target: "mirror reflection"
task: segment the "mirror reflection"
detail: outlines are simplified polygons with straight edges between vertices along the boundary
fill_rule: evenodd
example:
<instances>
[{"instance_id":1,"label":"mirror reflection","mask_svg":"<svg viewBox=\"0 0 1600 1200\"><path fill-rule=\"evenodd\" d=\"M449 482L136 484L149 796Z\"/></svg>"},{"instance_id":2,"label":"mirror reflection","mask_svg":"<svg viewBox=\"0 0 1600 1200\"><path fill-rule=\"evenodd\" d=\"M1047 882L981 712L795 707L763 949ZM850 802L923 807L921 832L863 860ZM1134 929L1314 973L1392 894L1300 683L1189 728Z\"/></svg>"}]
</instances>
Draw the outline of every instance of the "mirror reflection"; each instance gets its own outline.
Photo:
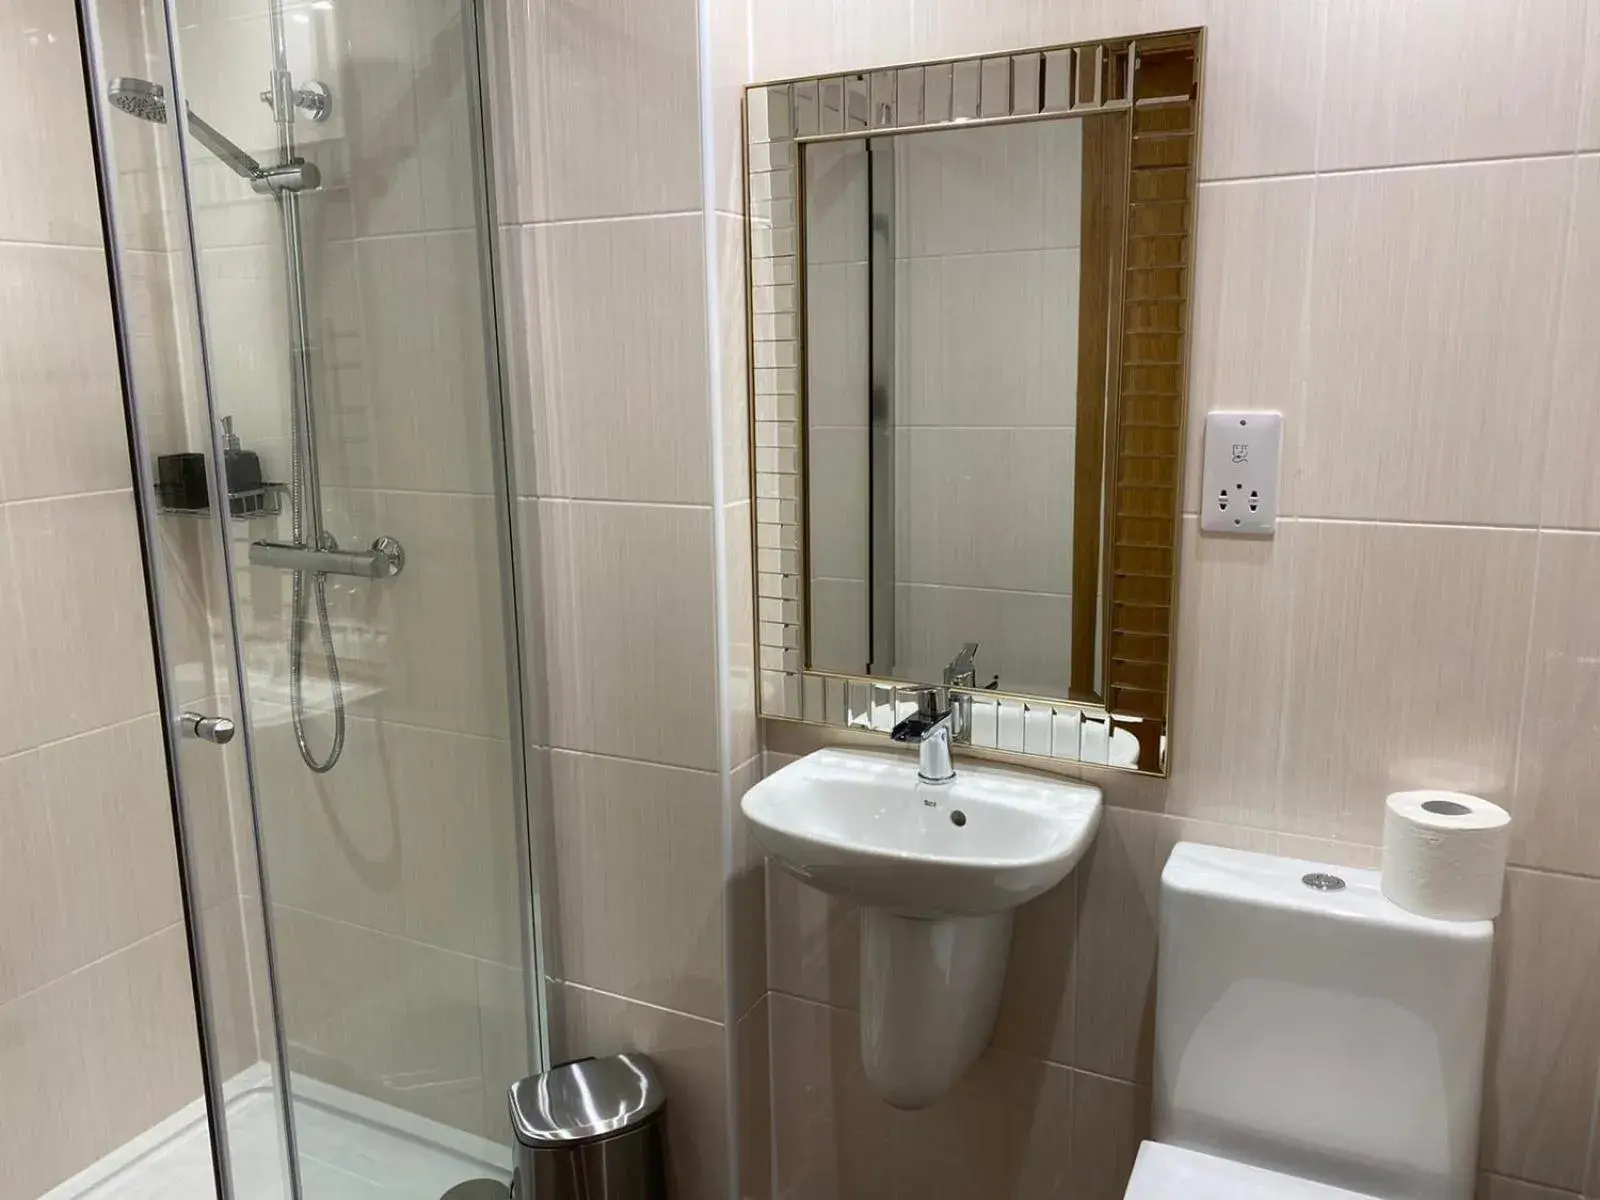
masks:
<instances>
[{"instance_id":1,"label":"mirror reflection","mask_svg":"<svg viewBox=\"0 0 1600 1200\"><path fill-rule=\"evenodd\" d=\"M805 430L810 669L916 682L951 682L1008 692L1091 699L1103 694L1096 615L1101 608L1100 538L1109 294L1122 218L1109 165L1125 116L1115 114L809 143L803 147L803 281L807 338Z\"/></svg>"}]
</instances>

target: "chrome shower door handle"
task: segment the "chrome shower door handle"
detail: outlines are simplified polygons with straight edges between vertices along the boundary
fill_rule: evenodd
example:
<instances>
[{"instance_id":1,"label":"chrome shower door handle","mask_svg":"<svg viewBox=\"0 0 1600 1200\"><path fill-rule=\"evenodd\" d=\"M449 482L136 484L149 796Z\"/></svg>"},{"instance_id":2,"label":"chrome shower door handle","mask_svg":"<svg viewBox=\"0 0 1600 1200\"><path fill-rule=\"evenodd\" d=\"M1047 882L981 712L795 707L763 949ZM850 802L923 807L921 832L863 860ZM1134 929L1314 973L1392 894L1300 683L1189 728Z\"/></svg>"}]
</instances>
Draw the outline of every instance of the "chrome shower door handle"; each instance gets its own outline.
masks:
<instances>
[{"instance_id":1,"label":"chrome shower door handle","mask_svg":"<svg viewBox=\"0 0 1600 1200\"><path fill-rule=\"evenodd\" d=\"M192 712L184 712L181 718L181 728L185 735L220 745L225 745L231 741L236 731L236 724L229 718L205 715Z\"/></svg>"}]
</instances>

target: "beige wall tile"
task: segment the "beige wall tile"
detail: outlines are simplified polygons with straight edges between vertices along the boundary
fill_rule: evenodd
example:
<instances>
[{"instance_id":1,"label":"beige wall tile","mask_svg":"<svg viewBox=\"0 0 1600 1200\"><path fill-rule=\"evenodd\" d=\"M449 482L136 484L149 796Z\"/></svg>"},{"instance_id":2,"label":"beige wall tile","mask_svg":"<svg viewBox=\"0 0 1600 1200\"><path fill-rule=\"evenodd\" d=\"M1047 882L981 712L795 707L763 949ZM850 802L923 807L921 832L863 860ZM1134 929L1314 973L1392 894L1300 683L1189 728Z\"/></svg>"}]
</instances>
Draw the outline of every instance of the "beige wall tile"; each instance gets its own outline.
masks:
<instances>
[{"instance_id":1,"label":"beige wall tile","mask_svg":"<svg viewBox=\"0 0 1600 1200\"><path fill-rule=\"evenodd\" d=\"M806 496L810 548L808 568L813 579L866 579L870 569L869 544L870 533L869 434L865 427L812 427L806 431L807 456L813 472Z\"/></svg>"},{"instance_id":2,"label":"beige wall tile","mask_svg":"<svg viewBox=\"0 0 1600 1200\"><path fill-rule=\"evenodd\" d=\"M1513 804L1512 862L1590 875L1600 875L1600 796L1595 788L1600 766L1600 629L1595 628L1591 600L1600 590L1600 537L1585 534L1540 534L1532 627Z\"/></svg>"},{"instance_id":3,"label":"beige wall tile","mask_svg":"<svg viewBox=\"0 0 1600 1200\"><path fill-rule=\"evenodd\" d=\"M689 0L643 5L621 0L576 0L554 8L518 2L506 16L508 72L501 72L500 123L510 137L503 137L502 219L523 222L686 211L700 204L696 12ZM525 63L544 63L542 70L518 70Z\"/></svg>"},{"instance_id":4,"label":"beige wall tile","mask_svg":"<svg viewBox=\"0 0 1600 1200\"><path fill-rule=\"evenodd\" d=\"M745 793L762 777L759 754L732 771L726 797L729 807L724 819L732 827L725 896L729 937L729 1011L735 1019L742 1019L765 994L768 987L768 964L765 854L752 835L739 805Z\"/></svg>"},{"instance_id":5,"label":"beige wall tile","mask_svg":"<svg viewBox=\"0 0 1600 1200\"><path fill-rule=\"evenodd\" d=\"M749 501L724 506L720 518L723 523L724 557L722 566L727 609L728 665L721 698L729 713L729 742L726 755L728 764L739 765L757 756L761 749L757 699L753 566L752 562L753 534Z\"/></svg>"},{"instance_id":6,"label":"beige wall tile","mask_svg":"<svg viewBox=\"0 0 1600 1200\"><path fill-rule=\"evenodd\" d=\"M1319 178L1311 311L1312 333L1309 390L1301 439L1300 511L1308 515L1530 525L1538 515L1537 495L1524 484L1538 474L1544 439L1572 162L1566 158Z\"/></svg>"},{"instance_id":7,"label":"beige wall tile","mask_svg":"<svg viewBox=\"0 0 1600 1200\"><path fill-rule=\"evenodd\" d=\"M551 993L553 1050L559 1059L633 1051L647 1054L657 1067L672 1104L667 1120L669 1190L680 1197L709 1197L724 1194L729 1186L727 1141L730 1135L727 1112L726 1031L720 1024L566 984L557 986Z\"/></svg>"},{"instance_id":8,"label":"beige wall tile","mask_svg":"<svg viewBox=\"0 0 1600 1200\"><path fill-rule=\"evenodd\" d=\"M11 537L11 573L27 647L27 675L5 691L31 697L22 727L36 744L141 716L155 708L152 654L142 567L131 493L115 492L12 505L7 508ZM81 685L88 677L96 681L91 689Z\"/></svg>"},{"instance_id":9,"label":"beige wall tile","mask_svg":"<svg viewBox=\"0 0 1600 1200\"><path fill-rule=\"evenodd\" d=\"M79 1023L75 1034L81 1039L87 1089L72 1128L91 1129L105 1138L104 1149L119 1145L201 1095L202 1083L186 939L182 926L174 926L90 966L69 981L78 989L71 1018Z\"/></svg>"},{"instance_id":10,"label":"beige wall tile","mask_svg":"<svg viewBox=\"0 0 1600 1200\"><path fill-rule=\"evenodd\" d=\"M712 552L709 510L695 508L543 501L539 516L553 744L566 748L713 770L717 765L717 717L713 675Z\"/></svg>"},{"instance_id":11,"label":"beige wall tile","mask_svg":"<svg viewBox=\"0 0 1600 1200\"><path fill-rule=\"evenodd\" d=\"M504 661L506 643L501 578L504 567L495 502L490 496L434 495L412 492L382 492L371 496L372 515L356 522L362 537L395 536L408 555L404 573L395 579L344 590L351 628L370 635L343 649L340 665L368 671L376 686L369 696L351 702L350 712L415 725L485 736L504 736L508 731L507 686Z\"/></svg>"},{"instance_id":12,"label":"beige wall tile","mask_svg":"<svg viewBox=\"0 0 1600 1200\"><path fill-rule=\"evenodd\" d=\"M152 717L58 742L36 752L40 781L48 797L55 872L64 882L61 897L74 967L93 962L182 920L172 813L159 719Z\"/></svg>"},{"instance_id":13,"label":"beige wall tile","mask_svg":"<svg viewBox=\"0 0 1600 1200\"><path fill-rule=\"evenodd\" d=\"M1160 875L1172 847L1182 840L1269 852L1273 849L1273 835L1240 827L1107 807L1094 846L1076 869L1079 891L1076 944L1075 1067L1137 1083L1149 1083L1153 1063L1154 999Z\"/></svg>"},{"instance_id":14,"label":"beige wall tile","mask_svg":"<svg viewBox=\"0 0 1600 1200\"><path fill-rule=\"evenodd\" d=\"M1541 522L1547 526L1600 529L1600 479L1591 467L1600 453L1600 423L1592 399L1600 385L1600 156L1583 156L1576 161L1570 242L1565 257L1559 334L1555 351L1555 374L1542 483ZM1600 84L1598 80L1595 104L1600 106Z\"/></svg>"},{"instance_id":15,"label":"beige wall tile","mask_svg":"<svg viewBox=\"0 0 1600 1200\"><path fill-rule=\"evenodd\" d=\"M1151 1095L1148 1089L1085 1072L1074 1072L1071 1135L1071 1196L1085 1200L1118 1200L1123 1194L1141 1142L1149 1136Z\"/></svg>"},{"instance_id":16,"label":"beige wall tile","mask_svg":"<svg viewBox=\"0 0 1600 1200\"><path fill-rule=\"evenodd\" d=\"M1376 844L1381 840L1384 797L1393 790L1437 786L1504 800L1510 787L1530 615L1536 536L1533 532L1305 522L1297 528L1290 643L1293 673L1284 721L1281 826L1285 831Z\"/></svg>"},{"instance_id":17,"label":"beige wall tile","mask_svg":"<svg viewBox=\"0 0 1600 1200\"><path fill-rule=\"evenodd\" d=\"M276 904L272 912L291 1069L473 1133L483 1128L485 1099L476 962L471 958Z\"/></svg>"},{"instance_id":18,"label":"beige wall tile","mask_svg":"<svg viewBox=\"0 0 1600 1200\"><path fill-rule=\"evenodd\" d=\"M706 11L709 22L712 123L712 138L716 155L713 171L713 189L711 202L720 213L738 214L744 213L743 135L743 98L745 85L750 82L749 57L751 6L746 0L711 0Z\"/></svg>"},{"instance_id":19,"label":"beige wall tile","mask_svg":"<svg viewBox=\"0 0 1600 1200\"><path fill-rule=\"evenodd\" d=\"M1284 5L1271 0L1225 0L1207 5L1203 20L1206 26L1204 120L1201 139L1201 179L1213 179L1309 172L1315 164L1318 109L1322 99L1324 50L1330 0Z\"/></svg>"},{"instance_id":20,"label":"beige wall tile","mask_svg":"<svg viewBox=\"0 0 1600 1200\"><path fill-rule=\"evenodd\" d=\"M984 685L998 674L1004 691L1065 696L1069 687L1072 596L931 585L902 584L896 588L895 643L895 676L904 679L939 680L944 667L965 642L979 642L977 669Z\"/></svg>"},{"instance_id":21,"label":"beige wall tile","mask_svg":"<svg viewBox=\"0 0 1600 1200\"><path fill-rule=\"evenodd\" d=\"M6 11L10 33L0 51L0 70L17 88L16 101L0 113L0 161L29 165L28 185L7 187L0 196L0 237L10 240L97 247L101 238L93 160L87 152L89 137L76 18L73 8L48 0L20 0Z\"/></svg>"},{"instance_id":22,"label":"beige wall tile","mask_svg":"<svg viewBox=\"0 0 1600 1200\"><path fill-rule=\"evenodd\" d=\"M1579 148L1589 150L1600 149L1600 19L1591 3L1588 14L1586 63L1580 112Z\"/></svg>"},{"instance_id":23,"label":"beige wall tile","mask_svg":"<svg viewBox=\"0 0 1600 1200\"><path fill-rule=\"evenodd\" d=\"M751 412L750 402L748 300L745 276L744 219L719 213L716 219L718 289L717 310L720 345L719 382L722 421L721 464L724 502L735 502L750 497L749 445ZM727 0L715 0L720 6Z\"/></svg>"},{"instance_id":24,"label":"beige wall tile","mask_svg":"<svg viewBox=\"0 0 1600 1200\"><path fill-rule=\"evenodd\" d=\"M565 980L675 1010L721 1021L725 1015L721 848L721 792L716 774L556 750L551 757L559 914L554 934L561 940L561 962Z\"/></svg>"},{"instance_id":25,"label":"beige wall tile","mask_svg":"<svg viewBox=\"0 0 1600 1200\"><path fill-rule=\"evenodd\" d=\"M110 1135L84 1122L80 1106L86 1098L87 1080L82 1031L81 978L73 976L0 1005L0 1073L7 1085L0 1089L0 1124L10 1151L0 1158L0 1195L19 1200L32 1200L115 1144Z\"/></svg>"},{"instance_id":26,"label":"beige wall tile","mask_svg":"<svg viewBox=\"0 0 1600 1200\"><path fill-rule=\"evenodd\" d=\"M481 303L477 237L468 230L400 238L363 239L355 244L354 265L359 298L360 339L353 347L341 339L325 357L340 365L353 384L342 411L324 403L323 443L336 442L349 463L348 482L356 486L490 495L493 490L491 417L485 379L487 360Z\"/></svg>"},{"instance_id":27,"label":"beige wall tile","mask_svg":"<svg viewBox=\"0 0 1600 1200\"><path fill-rule=\"evenodd\" d=\"M12 500L126 488L129 484L129 460L104 255L99 249L0 244L0 306L9 316L0 328L0 463L0 494Z\"/></svg>"},{"instance_id":28,"label":"beige wall tile","mask_svg":"<svg viewBox=\"0 0 1600 1200\"><path fill-rule=\"evenodd\" d=\"M806 242L805 263L808 273L817 265L862 264L868 261L870 233L869 168L865 143L855 139L832 143L820 143L803 149Z\"/></svg>"},{"instance_id":29,"label":"beige wall tile","mask_svg":"<svg viewBox=\"0 0 1600 1200\"><path fill-rule=\"evenodd\" d=\"M751 6L751 78L759 80L908 61L917 57L912 48L911 0L895 0L868 6L821 6L814 0L765 0Z\"/></svg>"},{"instance_id":30,"label":"beige wall tile","mask_svg":"<svg viewBox=\"0 0 1600 1200\"><path fill-rule=\"evenodd\" d=\"M482 1134L503 1145L511 1145L508 1092L511 1086L534 1069L528 1037L528 1021L524 976L521 970L480 961L476 964L480 1021L481 1057L484 1069L484 1110Z\"/></svg>"},{"instance_id":31,"label":"beige wall tile","mask_svg":"<svg viewBox=\"0 0 1600 1200\"><path fill-rule=\"evenodd\" d=\"M64 908L66 882L52 836L50 815L51 797L36 753L29 752L0 759L0 916L6 953L0 959L0 1005L64 975L74 964L76 941Z\"/></svg>"},{"instance_id":32,"label":"beige wall tile","mask_svg":"<svg viewBox=\"0 0 1600 1200\"><path fill-rule=\"evenodd\" d=\"M1075 872L1055 888L1016 911L1004 990L992 1042L996 1049L1067 1066L1074 1060L1076 982L1073 974L1078 921L1079 872Z\"/></svg>"},{"instance_id":33,"label":"beige wall tile","mask_svg":"<svg viewBox=\"0 0 1600 1200\"><path fill-rule=\"evenodd\" d=\"M810 888L769 860L767 871L768 985L775 991L851 1009L859 1007L860 979L859 915L855 905Z\"/></svg>"},{"instance_id":34,"label":"beige wall tile","mask_svg":"<svg viewBox=\"0 0 1600 1200\"><path fill-rule=\"evenodd\" d=\"M1488 1170L1573 1191L1582 1188L1593 1123L1597 1068L1600 1063L1600 881L1511 869L1507 877L1505 907L1497 923L1495 984L1492 996L1481 1161Z\"/></svg>"},{"instance_id":35,"label":"beige wall tile","mask_svg":"<svg viewBox=\"0 0 1600 1200\"><path fill-rule=\"evenodd\" d=\"M1280 470L1280 514L1295 513L1299 427L1303 419L1309 342L1308 308L1315 180L1304 178L1201 186L1198 191L1189 406L1183 511L1198 512L1205 412L1221 408L1275 409L1285 414L1287 425Z\"/></svg>"},{"instance_id":36,"label":"beige wall tile","mask_svg":"<svg viewBox=\"0 0 1600 1200\"><path fill-rule=\"evenodd\" d=\"M866 262L829 263L813 261L808 252L806 272L807 429L831 426L863 429L869 422L870 380L868 346L870 319L869 271Z\"/></svg>"},{"instance_id":37,"label":"beige wall tile","mask_svg":"<svg viewBox=\"0 0 1600 1200\"><path fill-rule=\"evenodd\" d=\"M539 477L547 495L620 500L701 503L711 500L711 430L708 386L703 221L696 215L645 220L605 221L538 227L524 234L534 240L530 258L538 274L523 281L542 290L537 309L543 317L534 400L542 412Z\"/></svg>"},{"instance_id":38,"label":"beige wall tile","mask_svg":"<svg viewBox=\"0 0 1600 1200\"><path fill-rule=\"evenodd\" d=\"M1183 518L1177 624L1177 657L1174 669L1173 740L1165 809L1188 816L1275 829L1281 794L1281 719L1294 675L1290 657L1292 597L1296 553L1302 527L1298 523L1282 522L1271 541L1202 536L1197 518Z\"/></svg>"},{"instance_id":39,"label":"beige wall tile","mask_svg":"<svg viewBox=\"0 0 1600 1200\"><path fill-rule=\"evenodd\" d=\"M200 925L204 949L204 961L213 1009L213 1025L222 1078L227 1079L272 1054L270 1049L263 1050L258 1039L249 957L242 906L235 896L204 911Z\"/></svg>"},{"instance_id":40,"label":"beige wall tile","mask_svg":"<svg viewBox=\"0 0 1600 1200\"><path fill-rule=\"evenodd\" d=\"M739 1140L739 1195L742 1200L770 1200L772 1193L772 1165L773 1131L771 1117L770 1025L768 999L764 996L736 1025L737 1076L740 1096L734 1114Z\"/></svg>"},{"instance_id":41,"label":"beige wall tile","mask_svg":"<svg viewBox=\"0 0 1600 1200\"><path fill-rule=\"evenodd\" d=\"M808 637L808 665L813 669L861 673L870 656L869 639L869 589L865 580L812 578L811 584Z\"/></svg>"},{"instance_id":42,"label":"beige wall tile","mask_svg":"<svg viewBox=\"0 0 1600 1200\"><path fill-rule=\"evenodd\" d=\"M1585 0L1514 0L1486 7L1467 22L1450 0L1333 0L1327 24L1326 81L1322 96L1317 166L1326 169L1498 157L1572 149L1582 60ZM1485 78L1526 77L1528 86L1511 94L1483 85Z\"/></svg>"}]
</instances>

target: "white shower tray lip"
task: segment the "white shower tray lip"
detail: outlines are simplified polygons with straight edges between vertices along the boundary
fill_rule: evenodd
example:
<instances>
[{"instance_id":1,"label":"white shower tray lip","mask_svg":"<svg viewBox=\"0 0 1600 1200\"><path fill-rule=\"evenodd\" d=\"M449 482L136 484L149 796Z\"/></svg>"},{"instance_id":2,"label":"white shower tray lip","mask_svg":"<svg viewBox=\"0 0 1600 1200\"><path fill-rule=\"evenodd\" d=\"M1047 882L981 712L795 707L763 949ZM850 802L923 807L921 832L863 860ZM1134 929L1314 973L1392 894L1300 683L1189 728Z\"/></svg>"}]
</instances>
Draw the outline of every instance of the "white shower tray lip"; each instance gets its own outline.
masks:
<instances>
[{"instance_id":1,"label":"white shower tray lip","mask_svg":"<svg viewBox=\"0 0 1600 1200\"><path fill-rule=\"evenodd\" d=\"M953 783L934 785L918 780L916 755L833 748L812 753L770 775L748 791L741 804L757 842L786 869L817 889L909 916L974 916L1010 911L1055 886L1073 869L1092 841L1098 827L1103 800L1101 790L1087 783L961 760Z\"/></svg>"}]
</instances>

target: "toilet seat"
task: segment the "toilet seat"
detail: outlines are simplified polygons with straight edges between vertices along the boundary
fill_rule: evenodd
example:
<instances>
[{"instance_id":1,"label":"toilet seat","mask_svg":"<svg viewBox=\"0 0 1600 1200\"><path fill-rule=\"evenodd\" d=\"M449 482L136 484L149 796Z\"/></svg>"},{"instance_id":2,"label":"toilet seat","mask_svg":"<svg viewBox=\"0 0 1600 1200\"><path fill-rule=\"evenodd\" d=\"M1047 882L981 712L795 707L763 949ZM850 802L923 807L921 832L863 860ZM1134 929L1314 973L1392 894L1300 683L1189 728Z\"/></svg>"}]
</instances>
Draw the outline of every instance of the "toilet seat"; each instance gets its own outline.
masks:
<instances>
[{"instance_id":1,"label":"toilet seat","mask_svg":"<svg viewBox=\"0 0 1600 1200\"><path fill-rule=\"evenodd\" d=\"M1124 1200L1380 1200L1371 1196L1164 1143L1145 1140L1141 1145Z\"/></svg>"}]
</instances>

